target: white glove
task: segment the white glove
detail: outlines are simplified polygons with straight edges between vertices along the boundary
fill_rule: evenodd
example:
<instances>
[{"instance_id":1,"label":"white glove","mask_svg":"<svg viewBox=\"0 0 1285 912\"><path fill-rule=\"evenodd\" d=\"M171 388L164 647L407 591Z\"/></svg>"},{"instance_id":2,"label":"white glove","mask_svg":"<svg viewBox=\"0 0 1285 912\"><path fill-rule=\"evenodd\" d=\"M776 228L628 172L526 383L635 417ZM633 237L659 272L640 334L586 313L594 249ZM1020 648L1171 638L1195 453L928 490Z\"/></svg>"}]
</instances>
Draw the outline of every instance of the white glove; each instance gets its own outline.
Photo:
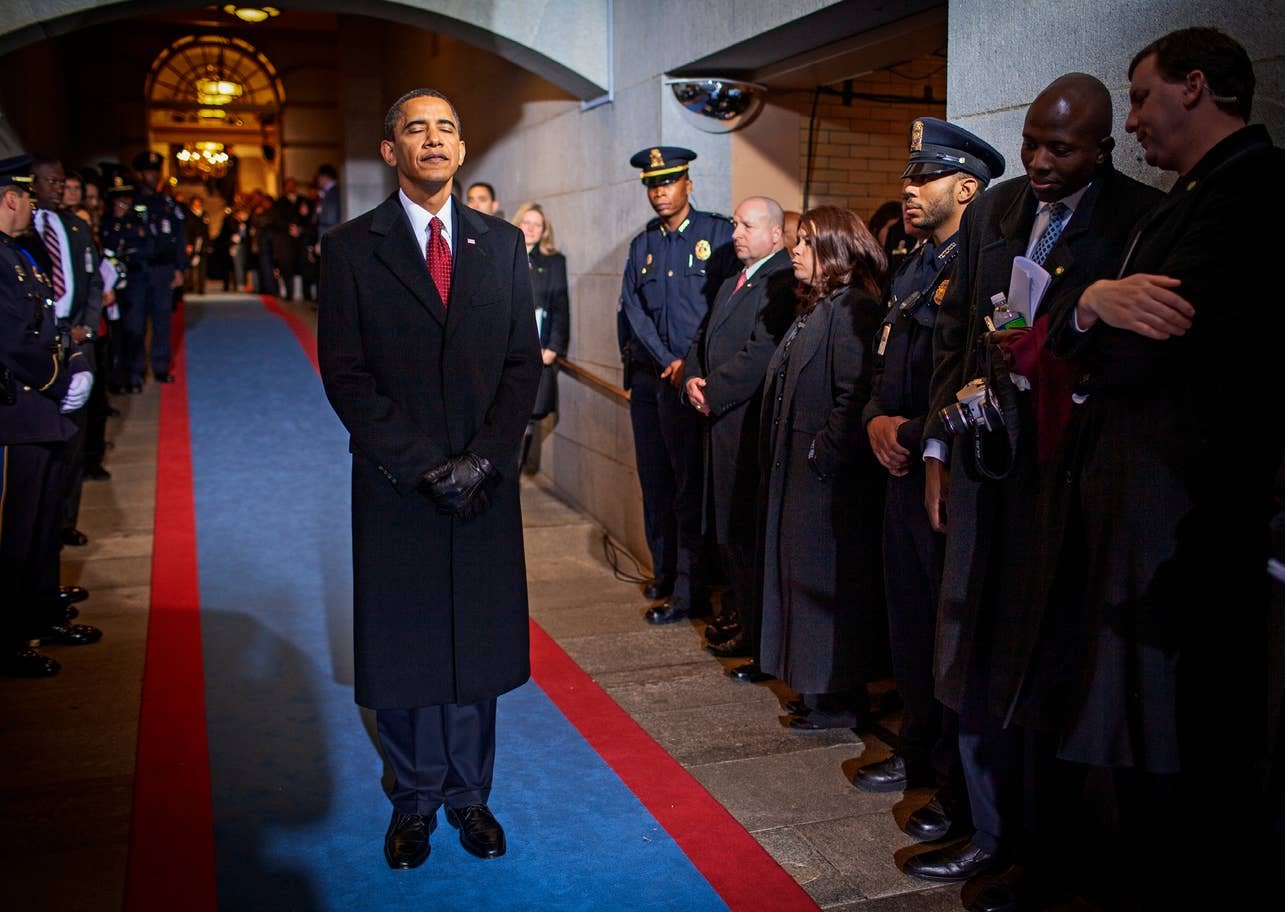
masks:
<instances>
[{"instance_id":1,"label":"white glove","mask_svg":"<svg viewBox=\"0 0 1285 912\"><path fill-rule=\"evenodd\" d=\"M88 399L93 385L93 373L89 371L81 371L72 376L68 391L63 400L60 409L63 414L75 411L84 406Z\"/></svg>"}]
</instances>

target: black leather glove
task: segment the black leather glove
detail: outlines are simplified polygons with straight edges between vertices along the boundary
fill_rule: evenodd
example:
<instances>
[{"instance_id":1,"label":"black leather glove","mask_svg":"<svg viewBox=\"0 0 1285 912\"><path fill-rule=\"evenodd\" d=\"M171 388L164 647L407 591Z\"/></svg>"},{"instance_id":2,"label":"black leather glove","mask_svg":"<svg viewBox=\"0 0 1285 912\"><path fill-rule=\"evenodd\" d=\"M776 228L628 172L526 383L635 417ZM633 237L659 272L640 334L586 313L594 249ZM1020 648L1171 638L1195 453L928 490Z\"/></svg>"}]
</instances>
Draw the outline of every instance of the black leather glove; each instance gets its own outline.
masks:
<instances>
[{"instance_id":1,"label":"black leather glove","mask_svg":"<svg viewBox=\"0 0 1285 912\"><path fill-rule=\"evenodd\" d=\"M463 519L471 519L485 510L490 504L489 490L498 480L498 475L490 461L474 453L467 452L427 471L417 488L435 504L440 512Z\"/></svg>"}]
</instances>

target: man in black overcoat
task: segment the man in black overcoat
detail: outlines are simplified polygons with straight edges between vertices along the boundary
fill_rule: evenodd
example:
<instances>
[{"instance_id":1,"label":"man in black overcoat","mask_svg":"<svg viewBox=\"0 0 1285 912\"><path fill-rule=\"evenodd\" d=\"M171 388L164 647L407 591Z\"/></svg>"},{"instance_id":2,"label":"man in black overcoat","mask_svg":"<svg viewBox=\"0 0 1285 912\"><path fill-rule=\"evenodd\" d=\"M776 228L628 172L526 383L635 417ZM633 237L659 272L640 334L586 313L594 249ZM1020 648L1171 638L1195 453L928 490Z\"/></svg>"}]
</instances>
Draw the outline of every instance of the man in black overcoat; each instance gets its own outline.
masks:
<instances>
[{"instance_id":1,"label":"man in black overcoat","mask_svg":"<svg viewBox=\"0 0 1285 912\"><path fill-rule=\"evenodd\" d=\"M1235 40L1211 28L1191 28L1167 34L1136 54L1129 69L1131 110L1125 128L1137 135L1149 164L1180 175L1167 195L1130 237L1118 278L1093 283L1053 328L1053 344L1082 363L1068 477L1081 535L1074 549L1088 587L1073 642L1085 661L1062 754L1073 760L1118 769L1121 808L1135 863L1184 871L1178 890L1217 889L1214 903L1187 896L1187 904L1233 908L1253 906L1255 897L1232 898L1239 884L1219 874L1232 868L1247 875L1245 888L1273 869L1261 856L1273 814L1265 800L1263 707L1272 482L1282 457L1280 348L1283 332L1277 231L1244 231L1246 214L1285 212L1285 155L1261 125L1248 125L1256 80L1249 56ZM1234 794L1210 795L1234 783Z\"/></svg>"},{"instance_id":2,"label":"man in black overcoat","mask_svg":"<svg viewBox=\"0 0 1285 912\"><path fill-rule=\"evenodd\" d=\"M487 807L493 766L496 698L529 678L527 595L519 497L518 456L541 371L523 234L507 223L462 207L452 199L453 176L466 155L458 116L447 98L428 88L404 95L387 113L381 155L397 171L399 190L376 208L324 236L317 348L327 396L351 434L356 702L375 710L381 746L396 778L390 797L394 810L385 841L385 860L395 869L413 868L425 861L440 804L469 852L490 859L505 853L505 835Z\"/></svg>"},{"instance_id":3,"label":"man in black overcoat","mask_svg":"<svg viewBox=\"0 0 1285 912\"><path fill-rule=\"evenodd\" d=\"M718 619L705 631L712 653L721 656L749 655L757 648L758 636L755 578L756 501L759 481L758 449L760 401L768 362L793 317L795 301L793 271L783 236L784 212L776 201L762 197L749 197L734 210L732 244L744 269L723 282L684 360L685 392L690 405L709 418L705 445L704 518L712 527L730 586L731 606L725 603Z\"/></svg>"},{"instance_id":4,"label":"man in black overcoat","mask_svg":"<svg viewBox=\"0 0 1285 912\"><path fill-rule=\"evenodd\" d=\"M1129 226L1155 202L1156 192L1116 172L1111 165L1111 99L1103 83L1082 73L1056 79L1032 102L1024 122L1021 155L1026 176L991 187L965 211L959 235L960 256L935 326L935 364L924 441L925 499L934 527L946 530L946 550L936 633L935 670L937 699L959 714L960 753L975 829L971 838L910 858L905 871L933 881L962 881L991 868L1021 840L1025 821L1035 820L1035 808L1023 806L1023 758L1052 756L1025 743L1029 734L1046 728L1047 700L1061 693L1062 670L1054 661L1034 662L1036 639L1058 636L1053 624L1064 616L1047 603L1059 590L1041 571L1043 549L1057 549L1058 520L1042 510L1042 494L1052 482L1048 450L1060 427L1059 414L1045 407L1070 401L1070 383L1040 357L1026 370L1034 389L1017 396L1020 413L1011 439L1007 427L982 435L986 461L973 458L977 431L951 439L939 415L963 384L984 373L979 351L996 312L995 297L1009 292L1014 257L1025 256L1041 264L1052 280L1034 315L1034 324L1018 341L1037 344L1070 296L1117 267ZM1027 795L1063 793L1026 780Z\"/></svg>"}]
</instances>

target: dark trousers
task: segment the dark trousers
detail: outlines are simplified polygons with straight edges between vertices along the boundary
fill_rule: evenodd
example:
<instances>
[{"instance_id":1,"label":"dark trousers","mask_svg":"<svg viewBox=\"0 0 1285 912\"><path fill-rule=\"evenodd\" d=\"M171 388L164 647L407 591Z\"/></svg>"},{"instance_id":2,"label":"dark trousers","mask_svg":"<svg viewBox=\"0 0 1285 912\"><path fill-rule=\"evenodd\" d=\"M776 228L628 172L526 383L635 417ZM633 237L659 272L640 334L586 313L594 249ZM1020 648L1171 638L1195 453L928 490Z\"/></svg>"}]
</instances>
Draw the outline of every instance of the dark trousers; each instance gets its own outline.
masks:
<instances>
[{"instance_id":1,"label":"dark trousers","mask_svg":"<svg viewBox=\"0 0 1285 912\"><path fill-rule=\"evenodd\" d=\"M762 611L761 601L756 595L755 565L752 547L738 543L719 545L719 554L729 587L724 596L724 611L729 595L747 643L751 643L755 659L759 652L759 635Z\"/></svg>"},{"instance_id":2,"label":"dark trousers","mask_svg":"<svg viewBox=\"0 0 1285 912\"><path fill-rule=\"evenodd\" d=\"M119 319L110 322L110 386L113 391L119 391L130 384L134 364L140 355L143 343L142 329L143 321L135 318L134 311L142 308L146 293L145 286L148 271L135 269L129 271L126 286L117 290L117 300L119 308Z\"/></svg>"},{"instance_id":3,"label":"dark trousers","mask_svg":"<svg viewBox=\"0 0 1285 912\"><path fill-rule=\"evenodd\" d=\"M88 421L88 405L81 408L67 414L68 418L75 424L76 430L66 442L62 451L62 482L63 486L60 529L75 530L78 519L85 467L86 434Z\"/></svg>"},{"instance_id":4,"label":"dark trousers","mask_svg":"<svg viewBox=\"0 0 1285 912\"><path fill-rule=\"evenodd\" d=\"M143 345L146 329L146 320L150 317L152 323L151 368L154 374L169 373L171 354L170 324L174 305L173 291L171 287L174 275L174 266L149 266L142 274L142 294L134 300L125 317L127 335L132 336L134 341L129 368L131 384L141 384L147 371L147 362Z\"/></svg>"},{"instance_id":5,"label":"dark trousers","mask_svg":"<svg viewBox=\"0 0 1285 912\"><path fill-rule=\"evenodd\" d=\"M86 435L84 449L84 465L96 467L101 466L106 452L105 430L110 404L107 398L107 389L110 381L111 363L111 341L108 335L95 336L93 343L95 362L95 380L86 408Z\"/></svg>"},{"instance_id":6,"label":"dark trousers","mask_svg":"<svg viewBox=\"0 0 1285 912\"><path fill-rule=\"evenodd\" d=\"M384 754L396 777L389 796L394 808L401 813L432 815L443 804L455 808L488 803L492 782L495 748L496 700L466 705L445 704L402 710L376 710L377 729Z\"/></svg>"},{"instance_id":7,"label":"dark trousers","mask_svg":"<svg viewBox=\"0 0 1285 912\"><path fill-rule=\"evenodd\" d=\"M894 676L903 704L898 750L907 764L912 781L925 779L930 769L936 779L941 800L956 810L966 800L959 761L957 719L935 698L933 661L938 601L944 558L944 536L932 530L924 505L924 469L916 464L907 476L888 478L883 531L883 555L891 657Z\"/></svg>"},{"instance_id":8,"label":"dark trousers","mask_svg":"<svg viewBox=\"0 0 1285 912\"><path fill-rule=\"evenodd\" d=\"M0 649L20 649L44 627L53 622L59 582L59 555L58 532L60 527L63 488L60 455L62 444L28 444L4 447L4 468L0 503L4 504L0 524Z\"/></svg>"},{"instance_id":9,"label":"dark trousers","mask_svg":"<svg viewBox=\"0 0 1285 912\"><path fill-rule=\"evenodd\" d=\"M674 578L674 596L692 603L705 597L703 581L694 580L699 572L702 548L703 417L681 401L680 392L651 365L633 366L630 411L638 473L643 497L645 530L656 576Z\"/></svg>"}]
</instances>

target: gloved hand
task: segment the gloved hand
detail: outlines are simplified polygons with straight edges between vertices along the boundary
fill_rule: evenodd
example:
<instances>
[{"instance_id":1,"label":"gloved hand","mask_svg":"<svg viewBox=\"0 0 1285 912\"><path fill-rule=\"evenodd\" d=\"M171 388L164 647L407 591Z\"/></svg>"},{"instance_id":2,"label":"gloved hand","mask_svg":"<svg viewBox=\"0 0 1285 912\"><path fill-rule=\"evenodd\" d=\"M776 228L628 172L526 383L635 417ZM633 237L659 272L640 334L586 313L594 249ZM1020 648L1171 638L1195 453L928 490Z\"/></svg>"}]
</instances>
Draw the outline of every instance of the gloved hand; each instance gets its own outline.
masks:
<instances>
[{"instance_id":1,"label":"gloved hand","mask_svg":"<svg viewBox=\"0 0 1285 912\"><path fill-rule=\"evenodd\" d=\"M466 520L475 517L490 506L489 490L498 480L498 475L490 461L474 453L466 452L460 456L449 460L425 473L418 487L422 494L432 500L440 512Z\"/></svg>"},{"instance_id":2,"label":"gloved hand","mask_svg":"<svg viewBox=\"0 0 1285 912\"><path fill-rule=\"evenodd\" d=\"M67 392L59 408L62 413L74 412L84 406L88 399L93 385L93 373L89 371L82 371L73 375Z\"/></svg>"}]
</instances>

